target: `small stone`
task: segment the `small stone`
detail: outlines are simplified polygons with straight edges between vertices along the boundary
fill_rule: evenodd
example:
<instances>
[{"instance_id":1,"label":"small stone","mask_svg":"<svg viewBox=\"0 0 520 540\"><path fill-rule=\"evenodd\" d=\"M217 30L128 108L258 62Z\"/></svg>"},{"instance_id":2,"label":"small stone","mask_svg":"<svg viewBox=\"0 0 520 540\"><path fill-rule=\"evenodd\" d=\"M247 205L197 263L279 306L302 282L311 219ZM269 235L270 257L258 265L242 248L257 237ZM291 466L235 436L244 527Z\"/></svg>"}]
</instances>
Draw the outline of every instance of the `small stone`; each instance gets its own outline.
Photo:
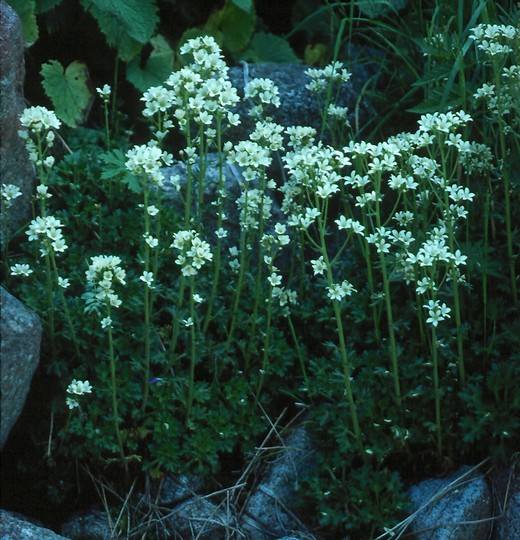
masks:
<instances>
[{"instance_id":1,"label":"small stone","mask_svg":"<svg viewBox=\"0 0 520 540\"><path fill-rule=\"evenodd\" d=\"M39 526L33 523L26 518L16 513L0 509L0 540L71 540L59 535L48 529Z\"/></svg>"},{"instance_id":2,"label":"small stone","mask_svg":"<svg viewBox=\"0 0 520 540\"><path fill-rule=\"evenodd\" d=\"M468 466L463 466L455 473L447 478L441 479L429 479L411 487L409 494L416 511L423 508L414 520L411 526L417 540L488 540L491 527L491 521L487 521L492 515L492 505L490 493L485 479L478 471L474 471Z\"/></svg>"}]
</instances>

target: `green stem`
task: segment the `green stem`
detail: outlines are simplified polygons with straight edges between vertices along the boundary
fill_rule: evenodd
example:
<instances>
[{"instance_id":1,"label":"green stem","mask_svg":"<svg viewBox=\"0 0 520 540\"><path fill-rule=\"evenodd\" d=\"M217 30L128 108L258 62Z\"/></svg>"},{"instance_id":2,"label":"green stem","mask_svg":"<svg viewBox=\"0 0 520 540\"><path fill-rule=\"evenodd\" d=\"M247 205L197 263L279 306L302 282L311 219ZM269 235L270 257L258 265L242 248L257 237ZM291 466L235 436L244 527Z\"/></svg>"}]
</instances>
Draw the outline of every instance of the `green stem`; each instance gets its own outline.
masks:
<instances>
[{"instance_id":1,"label":"green stem","mask_svg":"<svg viewBox=\"0 0 520 540\"><path fill-rule=\"evenodd\" d=\"M259 379L256 391L256 399L259 400L262 388L264 382L265 374L269 357L270 334L271 332L272 308L272 286L270 286L268 299L267 310L266 331L264 340L263 351L263 355L262 359Z\"/></svg>"},{"instance_id":2,"label":"green stem","mask_svg":"<svg viewBox=\"0 0 520 540\"><path fill-rule=\"evenodd\" d=\"M120 456L125 468L125 472L128 476L128 464L124 454L124 450L119 425L118 401L117 396L116 374L113 338L111 325L108 325L108 332L109 355L111 380L113 423ZM110 317L111 310L110 309L110 303L107 306L107 317Z\"/></svg>"},{"instance_id":3,"label":"green stem","mask_svg":"<svg viewBox=\"0 0 520 540\"><path fill-rule=\"evenodd\" d=\"M189 283L190 291L190 316L191 320L190 331L191 344L190 351L190 368L186 417L186 423L189 427L193 400L193 393L195 376L196 354L196 339L194 298L193 300L194 288L194 276L190 276L190 285Z\"/></svg>"},{"instance_id":4,"label":"green stem","mask_svg":"<svg viewBox=\"0 0 520 540\"><path fill-rule=\"evenodd\" d=\"M400 408L402 401L400 386L398 365L397 350L395 335L393 315L389 282L385 257L383 253L380 253L380 259L383 283L388 330L390 341L390 351L392 366L392 372L394 384L394 392L396 403Z\"/></svg>"},{"instance_id":5,"label":"green stem","mask_svg":"<svg viewBox=\"0 0 520 540\"><path fill-rule=\"evenodd\" d=\"M436 328L432 325L431 335L433 370L434 391L435 403L436 440L436 445L439 456L442 456L443 452L442 439L441 413L440 408L440 394L438 370L438 348L436 332Z\"/></svg>"}]
</instances>

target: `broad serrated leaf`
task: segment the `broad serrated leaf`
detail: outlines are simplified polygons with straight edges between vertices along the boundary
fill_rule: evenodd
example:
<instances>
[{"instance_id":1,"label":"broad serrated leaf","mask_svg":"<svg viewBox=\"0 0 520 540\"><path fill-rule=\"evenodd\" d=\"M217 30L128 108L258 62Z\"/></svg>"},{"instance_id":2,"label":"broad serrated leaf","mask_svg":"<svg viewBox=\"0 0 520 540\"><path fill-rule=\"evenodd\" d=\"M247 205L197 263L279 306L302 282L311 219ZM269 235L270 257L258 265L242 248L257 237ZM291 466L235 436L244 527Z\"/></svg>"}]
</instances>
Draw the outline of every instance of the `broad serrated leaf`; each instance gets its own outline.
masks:
<instances>
[{"instance_id":1,"label":"broad serrated leaf","mask_svg":"<svg viewBox=\"0 0 520 540\"><path fill-rule=\"evenodd\" d=\"M101 179L111 181L118 180L127 185L128 189L135 193L142 193L142 187L138 179L132 174L130 172L126 166L126 157L123 151L118 149L104 153L99 156L100 161L105 165L101 174Z\"/></svg>"},{"instance_id":2,"label":"broad serrated leaf","mask_svg":"<svg viewBox=\"0 0 520 540\"><path fill-rule=\"evenodd\" d=\"M8 0L7 2L17 14L20 19L22 26L25 46L29 47L36 41L39 35L35 12L36 12L35 0Z\"/></svg>"},{"instance_id":3,"label":"broad serrated leaf","mask_svg":"<svg viewBox=\"0 0 520 540\"><path fill-rule=\"evenodd\" d=\"M88 4L91 4L97 8L99 13L103 13L104 19L110 19L120 25L129 36L142 44L147 43L154 33L158 22L157 7L154 0L87 0Z\"/></svg>"},{"instance_id":4,"label":"broad serrated leaf","mask_svg":"<svg viewBox=\"0 0 520 540\"><path fill-rule=\"evenodd\" d=\"M40 72L43 78L42 84L47 95L51 100L56 114L61 120L71 127L76 127L84 121L84 116L88 108L92 98L92 94L88 86L88 71L86 65L77 61L72 62L65 71L60 62L53 60L48 63L43 65Z\"/></svg>"},{"instance_id":5,"label":"broad serrated leaf","mask_svg":"<svg viewBox=\"0 0 520 540\"><path fill-rule=\"evenodd\" d=\"M119 57L126 62L130 61L141 49L143 44L147 43L154 33L158 22L157 11L154 0L82 0L83 7L90 12L98 23L100 29L106 37L108 44L117 48Z\"/></svg>"},{"instance_id":6,"label":"broad serrated leaf","mask_svg":"<svg viewBox=\"0 0 520 540\"><path fill-rule=\"evenodd\" d=\"M407 4L407 0L357 0L356 4L363 14L370 18L377 18L391 13L395 13L404 8Z\"/></svg>"},{"instance_id":7,"label":"broad serrated leaf","mask_svg":"<svg viewBox=\"0 0 520 540\"><path fill-rule=\"evenodd\" d=\"M241 54L241 58L252 61L256 63L300 63L301 61L295 53L288 42L282 37L269 33L257 32L253 37L247 50Z\"/></svg>"},{"instance_id":8,"label":"broad serrated leaf","mask_svg":"<svg viewBox=\"0 0 520 540\"><path fill-rule=\"evenodd\" d=\"M150 40L153 49L144 67L141 66L141 60L138 56L128 63L126 71L126 78L137 88L143 92L153 86L161 86L171 73L173 66L174 53L164 37L158 35Z\"/></svg>"}]
</instances>

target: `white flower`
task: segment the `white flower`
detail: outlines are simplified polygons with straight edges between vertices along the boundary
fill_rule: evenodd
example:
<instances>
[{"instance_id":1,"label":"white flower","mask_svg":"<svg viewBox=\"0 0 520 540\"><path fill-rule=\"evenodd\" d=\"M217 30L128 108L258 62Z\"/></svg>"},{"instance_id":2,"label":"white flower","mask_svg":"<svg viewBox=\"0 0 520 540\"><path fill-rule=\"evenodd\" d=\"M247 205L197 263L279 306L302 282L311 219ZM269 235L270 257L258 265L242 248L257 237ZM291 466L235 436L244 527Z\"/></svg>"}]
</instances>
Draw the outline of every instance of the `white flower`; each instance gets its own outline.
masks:
<instances>
[{"instance_id":1,"label":"white flower","mask_svg":"<svg viewBox=\"0 0 520 540\"><path fill-rule=\"evenodd\" d=\"M153 273L151 272L143 272L139 279L145 283L150 288L154 280Z\"/></svg>"},{"instance_id":2,"label":"white flower","mask_svg":"<svg viewBox=\"0 0 520 540\"><path fill-rule=\"evenodd\" d=\"M325 264L323 256L320 256L318 259L310 261L313 269L314 275L322 275L323 273L326 269L326 264Z\"/></svg>"},{"instance_id":3,"label":"white flower","mask_svg":"<svg viewBox=\"0 0 520 540\"><path fill-rule=\"evenodd\" d=\"M228 232L224 229L221 227L215 231L215 235L219 238L222 239L227 237L228 236Z\"/></svg>"},{"instance_id":4,"label":"white flower","mask_svg":"<svg viewBox=\"0 0 520 540\"><path fill-rule=\"evenodd\" d=\"M148 235L144 234L143 236L145 240L146 243L152 248L154 248L158 246L158 239L149 234Z\"/></svg>"},{"instance_id":5,"label":"white flower","mask_svg":"<svg viewBox=\"0 0 520 540\"><path fill-rule=\"evenodd\" d=\"M112 319L109 317L105 317L100 321L101 325L102 328L104 329L112 326Z\"/></svg>"},{"instance_id":6,"label":"white flower","mask_svg":"<svg viewBox=\"0 0 520 540\"><path fill-rule=\"evenodd\" d=\"M69 287L70 285L69 280L68 278L64 278L58 277L58 285L63 288L65 289Z\"/></svg>"},{"instance_id":7,"label":"white flower","mask_svg":"<svg viewBox=\"0 0 520 540\"><path fill-rule=\"evenodd\" d=\"M73 379L67 388L66 392L70 394L81 395L92 392L92 387L88 380L82 381Z\"/></svg>"},{"instance_id":8,"label":"white flower","mask_svg":"<svg viewBox=\"0 0 520 540\"><path fill-rule=\"evenodd\" d=\"M103 101L107 102L109 100L111 93L111 88L108 84L104 84L103 88L96 88L96 91Z\"/></svg>"},{"instance_id":9,"label":"white flower","mask_svg":"<svg viewBox=\"0 0 520 540\"><path fill-rule=\"evenodd\" d=\"M11 274L14 275L18 275L29 276L33 271L28 264L14 264L14 265L10 267Z\"/></svg>"},{"instance_id":10,"label":"white flower","mask_svg":"<svg viewBox=\"0 0 520 540\"><path fill-rule=\"evenodd\" d=\"M281 276L274 272L268 277L268 281L272 287L275 287L281 284L282 280Z\"/></svg>"},{"instance_id":11,"label":"white flower","mask_svg":"<svg viewBox=\"0 0 520 540\"><path fill-rule=\"evenodd\" d=\"M198 304L202 303L205 300L198 294L193 294L193 301Z\"/></svg>"},{"instance_id":12,"label":"white flower","mask_svg":"<svg viewBox=\"0 0 520 540\"><path fill-rule=\"evenodd\" d=\"M67 397L65 401L67 406L70 410L73 410L75 408L79 408L79 404L77 400L72 398Z\"/></svg>"},{"instance_id":13,"label":"white flower","mask_svg":"<svg viewBox=\"0 0 520 540\"><path fill-rule=\"evenodd\" d=\"M158 208L153 205L151 205L147 207L147 212L150 216L154 216L158 214L159 210Z\"/></svg>"},{"instance_id":14,"label":"white flower","mask_svg":"<svg viewBox=\"0 0 520 540\"><path fill-rule=\"evenodd\" d=\"M189 328L190 327L193 325L193 321L191 317L188 318L182 321L185 327Z\"/></svg>"},{"instance_id":15,"label":"white flower","mask_svg":"<svg viewBox=\"0 0 520 540\"><path fill-rule=\"evenodd\" d=\"M12 184L2 184L0 191L0 197L5 201L4 204L6 208L10 208L12 205L12 200L22 195L22 193L16 185Z\"/></svg>"}]
</instances>

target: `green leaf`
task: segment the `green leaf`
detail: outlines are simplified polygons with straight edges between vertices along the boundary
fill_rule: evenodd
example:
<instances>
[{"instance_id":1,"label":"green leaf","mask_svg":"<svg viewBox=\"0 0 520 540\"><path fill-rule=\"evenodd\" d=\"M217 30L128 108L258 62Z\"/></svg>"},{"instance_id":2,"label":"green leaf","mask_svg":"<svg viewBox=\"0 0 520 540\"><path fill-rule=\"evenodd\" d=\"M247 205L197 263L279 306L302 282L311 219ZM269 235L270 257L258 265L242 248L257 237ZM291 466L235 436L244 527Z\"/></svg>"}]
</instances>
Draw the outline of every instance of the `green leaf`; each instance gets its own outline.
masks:
<instances>
[{"instance_id":1,"label":"green leaf","mask_svg":"<svg viewBox=\"0 0 520 540\"><path fill-rule=\"evenodd\" d=\"M24 43L26 47L30 47L37 39L39 35L35 12L36 12L35 0L8 0L7 2L19 16L22 26L24 38Z\"/></svg>"},{"instance_id":2,"label":"green leaf","mask_svg":"<svg viewBox=\"0 0 520 540\"><path fill-rule=\"evenodd\" d=\"M65 71L60 62L53 60L46 64L43 64L40 72L43 78L42 84L47 95L52 101L55 112L59 118L71 127L76 127L84 121L84 116L92 98L92 94L88 86L87 82L89 78L86 65L77 61L72 62Z\"/></svg>"},{"instance_id":3,"label":"green leaf","mask_svg":"<svg viewBox=\"0 0 520 540\"><path fill-rule=\"evenodd\" d=\"M158 22L157 9L154 0L81 0L85 9L89 11L97 21L101 31L105 34L108 44L117 48L120 58L125 61L131 60L140 50L142 46L150 40L154 33Z\"/></svg>"},{"instance_id":4,"label":"green leaf","mask_svg":"<svg viewBox=\"0 0 520 540\"><path fill-rule=\"evenodd\" d=\"M144 92L150 87L162 85L171 73L173 67L174 53L173 51L163 36L158 35L150 40L153 49L144 67L141 66L141 61L140 57L136 57L128 63L126 71L126 77L135 87Z\"/></svg>"},{"instance_id":5,"label":"green leaf","mask_svg":"<svg viewBox=\"0 0 520 540\"><path fill-rule=\"evenodd\" d=\"M210 35L222 34L223 46L232 53L237 53L245 48L249 41L253 32L256 21L256 15L254 10L248 12L238 7L229 0L223 8L210 16L204 28Z\"/></svg>"},{"instance_id":6,"label":"green leaf","mask_svg":"<svg viewBox=\"0 0 520 540\"><path fill-rule=\"evenodd\" d=\"M119 149L113 151L104 153L99 156L100 161L106 165L101 174L101 179L113 181L118 180L127 185L130 191L137 193L142 193L142 186L138 179L126 168L126 157L123 151Z\"/></svg>"},{"instance_id":7,"label":"green leaf","mask_svg":"<svg viewBox=\"0 0 520 540\"><path fill-rule=\"evenodd\" d=\"M288 42L283 38L270 33L258 32L253 37L249 45L248 49L241 54L241 59L249 60L258 63L300 63L301 61L295 53Z\"/></svg>"},{"instance_id":8,"label":"green leaf","mask_svg":"<svg viewBox=\"0 0 520 540\"><path fill-rule=\"evenodd\" d=\"M389 13L393 12L395 13L404 8L407 4L407 0L357 0L356 4L364 15L370 18L376 18L387 15Z\"/></svg>"}]
</instances>

